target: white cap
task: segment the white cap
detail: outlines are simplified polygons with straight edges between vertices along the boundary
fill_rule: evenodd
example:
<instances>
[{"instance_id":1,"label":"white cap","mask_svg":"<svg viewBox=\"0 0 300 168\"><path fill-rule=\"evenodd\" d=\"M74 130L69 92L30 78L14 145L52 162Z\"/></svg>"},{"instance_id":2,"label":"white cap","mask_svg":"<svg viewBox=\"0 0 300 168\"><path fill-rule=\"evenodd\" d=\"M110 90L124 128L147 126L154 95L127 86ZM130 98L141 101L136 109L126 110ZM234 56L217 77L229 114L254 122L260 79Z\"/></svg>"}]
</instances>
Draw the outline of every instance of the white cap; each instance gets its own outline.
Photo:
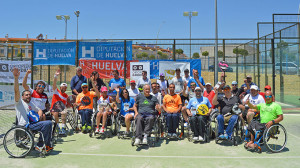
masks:
<instances>
[{"instance_id":1,"label":"white cap","mask_svg":"<svg viewBox=\"0 0 300 168\"><path fill-rule=\"evenodd\" d=\"M233 80L232 85L237 85L238 84L235 80L234 82Z\"/></svg>"},{"instance_id":2,"label":"white cap","mask_svg":"<svg viewBox=\"0 0 300 168\"><path fill-rule=\"evenodd\" d=\"M211 83L206 83L205 86L208 85L212 86Z\"/></svg>"},{"instance_id":3,"label":"white cap","mask_svg":"<svg viewBox=\"0 0 300 168\"><path fill-rule=\"evenodd\" d=\"M67 87L68 86L67 83L61 83L60 87L65 87L63 86Z\"/></svg>"},{"instance_id":4,"label":"white cap","mask_svg":"<svg viewBox=\"0 0 300 168\"><path fill-rule=\"evenodd\" d=\"M201 90L201 88L200 87L196 87L195 90Z\"/></svg>"},{"instance_id":5,"label":"white cap","mask_svg":"<svg viewBox=\"0 0 300 168\"><path fill-rule=\"evenodd\" d=\"M258 86L254 85L253 84L250 88L251 91L251 89L258 90Z\"/></svg>"}]
</instances>

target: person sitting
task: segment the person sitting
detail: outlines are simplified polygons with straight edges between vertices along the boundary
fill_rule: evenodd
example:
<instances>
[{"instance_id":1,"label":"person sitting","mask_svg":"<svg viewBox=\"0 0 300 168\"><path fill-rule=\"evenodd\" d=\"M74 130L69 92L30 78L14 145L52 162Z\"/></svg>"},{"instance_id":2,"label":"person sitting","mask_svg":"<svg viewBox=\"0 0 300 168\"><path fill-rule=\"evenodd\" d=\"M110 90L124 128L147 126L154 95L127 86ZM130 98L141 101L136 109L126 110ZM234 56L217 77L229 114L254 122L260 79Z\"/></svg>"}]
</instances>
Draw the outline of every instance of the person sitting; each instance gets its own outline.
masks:
<instances>
[{"instance_id":1,"label":"person sitting","mask_svg":"<svg viewBox=\"0 0 300 168\"><path fill-rule=\"evenodd\" d=\"M92 83L93 87L95 91L88 91L88 85L87 83L83 83L81 87L82 87L82 92L77 95L76 100L76 106L78 107L78 111L81 116L82 124L82 132L85 133L86 133L86 129L88 132L91 131L91 118L93 111L93 98L96 97L100 97L100 93L99 93L98 89L96 89L95 83ZM91 77L92 79L90 80L93 80L93 76Z\"/></svg>"},{"instance_id":2,"label":"person sitting","mask_svg":"<svg viewBox=\"0 0 300 168\"><path fill-rule=\"evenodd\" d=\"M116 108L116 106L114 102L112 97L110 96L108 96L108 90L105 86L101 88L101 95L98 101L97 102L99 108L98 109L99 112L97 113L96 120L96 127L95 134L104 133L104 131L106 123L107 117L112 114L112 109L110 108L108 104L112 104L112 106ZM101 117L103 117L102 120L102 126L100 130L99 131L100 120L101 122Z\"/></svg>"},{"instance_id":3,"label":"person sitting","mask_svg":"<svg viewBox=\"0 0 300 168\"><path fill-rule=\"evenodd\" d=\"M200 87L196 87L195 89L196 97L195 97L191 99L190 100L187 106L187 115L191 117L190 120L191 127L194 134L193 140L198 141L196 140L203 141L204 134L206 129L205 128L206 123L208 122L209 116L211 112L211 107L212 107L208 98L202 96L202 91ZM207 114L205 115L196 115L197 106L203 104L205 104L208 108L209 110Z\"/></svg>"},{"instance_id":4,"label":"person sitting","mask_svg":"<svg viewBox=\"0 0 300 168\"><path fill-rule=\"evenodd\" d=\"M119 97L119 88L116 88L117 93L116 100L117 103L121 104L121 117L122 115L125 119L125 123L126 127L125 135L129 135L130 129L131 121L134 117L135 116L136 110L134 107L135 100L129 96L129 93L127 89L123 89L121 95L121 97Z\"/></svg>"},{"instance_id":5,"label":"person sitting","mask_svg":"<svg viewBox=\"0 0 300 168\"><path fill-rule=\"evenodd\" d=\"M52 123L50 120L42 121L40 120L42 117L43 113L41 109L34 104L31 100L31 91L25 89L22 93L22 97L20 97L19 84L19 80L20 72L17 68L13 68L14 84L14 89L15 107L17 119L17 125L22 126L28 127L30 130L37 131L41 131L43 135L45 143L46 151L47 152L49 152L54 149L51 145L51 141ZM41 134L40 136L39 141L36 146L35 149L41 152L44 148L43 140ZM39 120L36 121L31 121L28 117L29 112L30 114L34 113Z\"/></svg>"},{"instance_id":6,"label":"person sitting","mask_svg":"<svg viewBox=\"0 0 300 168\"><path fill-rule=\"evenodd\" d=\"M169 91L170 93L166 95L163 99L163 108L166 113L166 120L168 128L168 132L167 136L170 137L175 138L177 137L176 130L177 129L179 124L180 112L182 107L182 103L181 98L178 94L175 94L175 86L172 82L169 86Z\"/></svg>"},{"instance_id":7,"label":"person sitting","mask_svg":"<svg viewBox=\"0 0 300 168\"><path fill-rule=\"evenodd\" d=\"M261 103L265 103L265 101L263 97L259 94L258 93L258 87L256 85L252 85L250 88L250 94L248 94L244 97L243 102L243 104L246 104L246 102L248 99L250 103L254 105L260 104ZM248 111L246 110L241 114L240 115L241 118L243 123L244 123L245 116L249 125L255 115L260 113L258 111L254 109L249 109ZM242 125L246 126L245 125L245 124Z\"/></svg>"},{"instance_id":8,"label":"person sitting","mask_svg":"<svg viewBox=\"0 0 300 168\"><path fill-rule=\"evenodd\" d=\"M67 84L65 83L61 83L60 88L60 90L58 89L56 84L57 82L57 77L61 74L60 69L58 69L54 75L53 85L53 89L54 93L53 94L51 106L50 111L51 113L54 117L56 126L59 128L59 134L61 135L65 135L66 133L66 116L67 114L65 110L67 102L68 96L65 92L66 92L67 88ZM62 124L60 128L58 124L59 122L59 112L61 115Z\"/></svg>"},{"instance_id":9,"label":"person sitting","mask_svg":"<svg viewBox=\"0 0 300 168\"><path fill-rule=\"evenodd\" d=\"M254 144L254 140L256 132L256 131L260 131L262 132L267 128L268 128L274 124L281 122L283 119L283 113L280 105L272 100L273 95L271 91L266 91L265 95L266 103L262 103L255 105L253 105L248 99L246 102L248 105L250 109L254 109L258 111L260 111L260 122L256 120L252 120L248 128L248 129L250 133L251 137L250 141L246 144L246 147L252 148L252 149L257 147L257 144Z\"/></svg>"},{"instance_id":10,"label":"person sitting","mask_svg":"<svg viewBox=\"0 0 300 168\"><path fill-rule=\"evenodd\" d=\"M223 87L223 90L224 96L220 97L218 97L218 88L215 87L215 93L216 93L213 99L213 103L215 106L218 105L220 106L220 113L217 117L218 127L218 135L220 139L231 139L232 133L237 120L238 119L238 115L232 114L232 109L235 104L238 103L240 109L244 110L244 107L241 102L239 98L231 93L231 89L229 85L227 85ZM228 122L228 126L227 126L225 134L224 133L224 124L227 120Z\"/></svg>"},{"instance_id":11,"label":"person sitting","mask_svg":"<svg viewBox=\"0 0 300 168\"><path fill-rule=\"evenodd\" d=\"M150 134L154 124L155 118L157 114L156 110L154 109L159 109L159 103L156 97L150 94L150 85L146 84L143 89L144 93L139 95L138 96L134 106L137 110L137 113L135 114L136 132L136 138L134 144L134 145L138 145L141 143L141 139L143 144L147 144L147 138Z\"/></svg>"},{"instance_id":12,"label":"person sitting","mask_svg":"<svg viewBox=\"0 0 300 168\"><path fill-rule=\"evenodd\" d=\"M208 98L212 106L212 109L216 108L215 107L212 103L213 98L215 94L214 89L213 91L211 83L206 83L204 93L203 91L203 96Z\"/></svg>"},{"instance_id":13,"label":"person sitting","mask_svg":"<svg viewBox=\"0 0 300 168\"><path fill-rule=\"evenodd\" d=\"M24 78L23 79L22 85L24 89L25 90L29 90L31 93L31 99L32 103L34 103L37 107L43 111L43 116L39 119L44 120L46 120L46 116L45 113L49 110L50 104L48 100L48 97L46 93L44 92L45 90L46 85L45 82L41 81L39 81L36 85L36 86L34 90L30 88L27 84L27 81L28 75L33 71L29 70L26 73ZM51 117L50 115L50 119L51 121Z\"/></svg>"}]
</instances>

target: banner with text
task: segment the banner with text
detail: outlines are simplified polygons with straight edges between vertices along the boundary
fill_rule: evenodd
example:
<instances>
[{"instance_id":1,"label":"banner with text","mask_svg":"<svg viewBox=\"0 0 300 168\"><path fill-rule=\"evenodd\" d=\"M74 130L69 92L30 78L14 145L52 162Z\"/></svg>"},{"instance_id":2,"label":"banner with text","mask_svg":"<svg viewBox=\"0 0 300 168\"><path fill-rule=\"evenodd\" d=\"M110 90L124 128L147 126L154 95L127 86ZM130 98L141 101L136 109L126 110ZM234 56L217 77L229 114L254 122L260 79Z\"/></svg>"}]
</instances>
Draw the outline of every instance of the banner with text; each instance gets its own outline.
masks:
<instances>
[{"instance_id":1,"label":"banner with text","mask_svg":"<svg viewBox=\"0 0 300 168\"><path fill-rule=\"evenodd\" d=\"M76 46L76 42L72 42L54 43L48 43L34 42L34 50L33 61L33 65L75 65Z\"/></svg>"},{"instance_id":2,"label":"banner with text","mask_svg":"<svg viewBox=\"0 0 300 168\"><path fill-rule=\"evenodd\" d=\"M180 76L184 76L184 70L186 69L190 69L190 63L188 62L183 62L173 61L171 65L169 61L160 61L159 64L159 74L163 73L165 75L165 79L169 81L169 83L171 82L172 78L176 76L175 69L178 68L182 71L181 72Z\"/></svg>"},{"instance_id":3,"label":"banner with text","mask_svg":"<svg viewBox=\"0 0 300 168\"><path fill-rule=\"evenodd\" d=\"M131 80L135 80L137 82L138 79L142 78L142 71L147 71L147 78L150 79L150 62L130 62L130 78Z\"/></svg>"},{"instance_id":4,"label":"banner with text","mask_svg":"<svg viewBox=\"0 0 300 168\"><path fill-rule=\"evenodd\" d=\"M124 42L79 42L78 57L81 61L83 59L92 60L124 60ZM126 41L126 60L132 60L132 41Z\"/></svg>"},{"instance_id":5,"label":"banner with text","mask_svg":"<svg viewBox=\"0 0 300 168\"><path fill-rule=\"evenodd\" d=\"M2 61L1 59L0 64L0 82L3 83L14 83L14 77L12 71L14 67L17 67L19 69L20 73L19 79L19 83L22 83L24 77L28 69L31 69L31 61ZM31 84L31 73L28 77L27 82L27 84Z\"/></svg>"},{"instance_id":6,"label":"banner with text","mask_svg":"<svg viewBox=\"0 0 300 168\"><path fill-rule=\"evenodd\" d=\"M124 78L124 61L106 60L80 60L79 62L79 66L82 67L83 71L83 75L87 77L88 78L90 78L90 76L93 71L97 71L99 74L101 79L102 78L114 78L112 74L113 69L114 70L118 70L120 78ZM126 68L127 70L126 75L128 79L130 76L130 61L127 61L127 65Z\"/></svg>"}]
</instances>

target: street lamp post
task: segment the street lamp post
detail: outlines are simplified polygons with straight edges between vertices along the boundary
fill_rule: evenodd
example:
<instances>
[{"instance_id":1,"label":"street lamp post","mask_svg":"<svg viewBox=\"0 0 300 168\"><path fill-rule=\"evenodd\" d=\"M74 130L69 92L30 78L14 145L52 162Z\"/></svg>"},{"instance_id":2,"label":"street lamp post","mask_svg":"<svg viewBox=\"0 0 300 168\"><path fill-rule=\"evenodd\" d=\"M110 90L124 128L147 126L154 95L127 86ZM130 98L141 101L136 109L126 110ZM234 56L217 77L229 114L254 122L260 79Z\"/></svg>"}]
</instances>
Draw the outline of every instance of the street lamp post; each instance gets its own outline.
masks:
<instances>
[{"instance_id":1,"label":"street lamp post","mask_svg":"<svg viewBox=\"0 0 300 168\"><path fill-rule=\"evenodd\" d=\"M80 12L81 11L75 11L74 14L76 15L77 19L77 42L78 40L78 20Z\"/></svg>"},{"instance_id":2,"label":"street lamp post","mask_svg":"<svg viewBox=\"0 0 300 168\"><path fill-rule=\"evenodd\" d=\"M191 58L191 20L192 16L198 16L198 12L196 11L192 11L194 12L184 12L183 14L184 16L188 16L190 21L190 60Z\"/></svg>"},{"instance_id":3,"label":"street lamp post","mask_svg":"<svg viewBox=\"0 0 300 168\"><path fill-rule=\"evenodd\" d=\"M214 70L214 78L215 86L218 82L218 29L217 14L217 0L215 0L215 55Z\"/></svg>"},{"instance_id":4,"label":"street lamp post","mask_svg":"<svg viewBox=\"0 0 300 168\"><path fill-rule=\"evenodd\" d=\"M64 38L66 41L67 37L67 20L71 19L70 18L70 16L68 15L57 15L56 18L58 20L64 20L65 22L65 34ZM66 65L64 65L64 81L66 84Z\"/></svg>"}]
</instances>

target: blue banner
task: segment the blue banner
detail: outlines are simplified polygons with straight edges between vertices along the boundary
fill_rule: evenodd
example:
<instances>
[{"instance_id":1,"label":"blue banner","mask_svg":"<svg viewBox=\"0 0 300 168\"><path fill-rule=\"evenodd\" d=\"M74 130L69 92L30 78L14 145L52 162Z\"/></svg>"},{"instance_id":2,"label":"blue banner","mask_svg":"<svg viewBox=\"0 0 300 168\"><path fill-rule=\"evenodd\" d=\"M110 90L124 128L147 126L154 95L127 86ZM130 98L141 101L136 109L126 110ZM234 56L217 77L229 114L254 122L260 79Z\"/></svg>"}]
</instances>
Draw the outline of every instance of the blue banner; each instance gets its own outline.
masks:
<instances>
[{"instance_id":1,"label":"blue banner","mask_svg":"<svg viewBox=\"0 0 300 168\"><path fill-rule=\"evenodd\" d=\"M124 42L79 42L78 58L81 59L101 60L124 60ZM132 41L126 41L126 60L132 60Z\"/></svg>"},{"instance_id":2,"label":"blue banner","mask_svg":"<svg viewBox=\"0 0 300 168\"><path fill-rule=\"evenodd\" d=\"M159 61L170 61L170 63L174 62L174 61L166 60L140 60L140 62L150 62L150 79L159 79ZM201 76L201 59L192 59L190 60L176 60L176 61L181 62L190 62L190 76L193 76L192 71L193 69L197 69L200 76Z\"/></svg>"},{"instance_id":3,"label":"blue banner","mask_svg":"<svg viewBox=\"0 0 300 168\"><path fill-rule=\"evenodd\" d=\"M76 46L76 42L72 42L54 43L48 43L34 42L33 64L34 65L75 65Z\"/></svg>"}]
</instances>

